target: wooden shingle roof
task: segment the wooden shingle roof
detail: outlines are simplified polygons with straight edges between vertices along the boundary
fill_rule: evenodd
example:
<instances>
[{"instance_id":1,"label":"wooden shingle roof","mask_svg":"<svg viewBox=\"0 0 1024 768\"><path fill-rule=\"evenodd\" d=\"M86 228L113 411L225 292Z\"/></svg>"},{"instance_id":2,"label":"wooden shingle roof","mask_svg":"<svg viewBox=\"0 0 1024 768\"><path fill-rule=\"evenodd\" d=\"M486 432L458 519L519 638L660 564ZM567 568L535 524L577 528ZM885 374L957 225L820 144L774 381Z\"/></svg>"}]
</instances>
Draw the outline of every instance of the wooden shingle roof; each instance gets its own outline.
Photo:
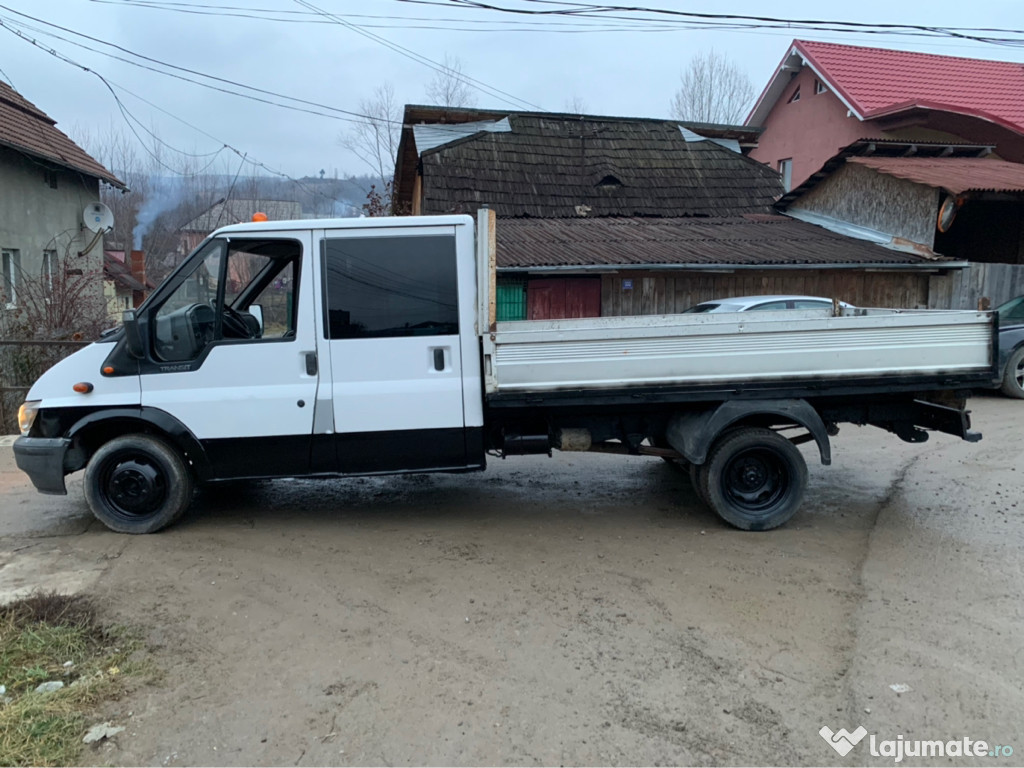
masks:
<instances>
[{"instance_id":1,"label":"wooden shingle roof","mask_svg":"<svg viewBox=\"0 0 1024 768\"><path fill-rule=\"evenodd\" d=\"M423 214L471 212L486 204L502 217L723 216L770 212L774 200L784 192L777 172L713 141L687 141L678 121L649 120L529 113L509 113L511 132L479 133L421 152Z\"/></svg>"}]
</instances>

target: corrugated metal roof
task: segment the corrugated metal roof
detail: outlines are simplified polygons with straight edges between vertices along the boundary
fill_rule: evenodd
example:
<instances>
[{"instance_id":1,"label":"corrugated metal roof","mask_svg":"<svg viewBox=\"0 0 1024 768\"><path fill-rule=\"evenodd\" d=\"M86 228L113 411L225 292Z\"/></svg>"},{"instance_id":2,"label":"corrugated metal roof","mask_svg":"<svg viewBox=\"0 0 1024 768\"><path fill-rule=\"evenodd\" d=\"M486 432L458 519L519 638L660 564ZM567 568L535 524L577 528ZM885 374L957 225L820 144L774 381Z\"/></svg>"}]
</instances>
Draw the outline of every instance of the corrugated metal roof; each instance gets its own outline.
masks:
<instances>
[{"instance_id":1,"label":"corrugated metal roof","mask_svg":"<svg viewBox=\"0 0 1024 768\"><path fill-rule=\"evenodd\" d=\"M846 161L866 166L884 174L943 189L955 194L971 191L1024 192L1024 164L985 158L907 158L870 156L872 157L850 157Z\"/></svg>"},{"instance_id":2,"label":"corrugated metal roof","mask_svg":"<svg viewBox=\"0 0 1024 768\"><path fill-rule=\"evenodd\" d=\"M124 189L124 184L56 127L56 122L5 83L0 82L0 145L4 145L24 153L105 181L116 187Z\"/></svg>"},{"instance_id":3,"label":"corrugated metal roof","mask_svg":"<svg viewBox=\"0 0 1024 768\"><path fill-rule=\"evenodd\" d=\"M852 111L858 119L867 120L918 108L974 116L996 123L1017 133L1024 133L1024 65L1016 62L984 60L878 48L799 40L795 39L759 97L746 121L750 125L763 124L797 68L807 62L825 83Z\"/></svg>"},{"instance_id":4,"label":"corrugated metal roof","mask_svg":"<svg viewBox=\"0 0 1024 768\"><path fill-rule=\"evenodd\" d=\"M512 130L509 120L506 116L500 120L483 121L449 124L418 124L413 126L413 132L415 139L417 151L421 154L435 148L459 139L468 137L480 132L508 132Z\"/></svg>"},{"instance_id":5,"label":"corrugated metal roof","mask_svg":"<svg viewBox=\"0 0 1024 768\"><path fill-rule=\"evenodd\" d=\"M1024 132L1024 66L1020 63L945 56L932 54L798 40L793 44L847 99L865 119L917 106L974 115L990 119L1018 132Z\"/></svg>"},{"instance_id":6,"label":"corrugated metal roof","mask_svg":"<svg viewBox=\"0 0 1024 768\"><path fill-rule=\"evenodd\" d=\"M551 267L648 267L658 265L762 265L767 267L837 264L863 265L900 264L933 268L951 260L893 251L878 245L833 233L823 228L784 216L763 214L720 218L500 219L497 225L497 267L504 269Z\"/></svg>"}]
</instances>

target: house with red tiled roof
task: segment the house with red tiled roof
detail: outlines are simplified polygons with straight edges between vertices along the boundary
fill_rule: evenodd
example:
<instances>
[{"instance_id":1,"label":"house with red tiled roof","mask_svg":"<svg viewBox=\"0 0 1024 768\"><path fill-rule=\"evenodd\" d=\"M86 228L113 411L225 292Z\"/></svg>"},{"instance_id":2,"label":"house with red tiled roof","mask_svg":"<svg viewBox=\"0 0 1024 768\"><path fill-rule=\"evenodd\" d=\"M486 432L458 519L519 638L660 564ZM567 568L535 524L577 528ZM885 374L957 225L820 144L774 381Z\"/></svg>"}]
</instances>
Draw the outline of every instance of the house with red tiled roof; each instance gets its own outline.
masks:
<instances>
[{"instance_id":1,"label":"house with red tiled roof","mask_svg":"<svg viewBox=\"0 0 1024 768\"><path fill-rule=\"evenodd\" d=\"M985 298L997 303L1024 292L1024 65L1020 64L795 40L748 116L748 125L762 127L761 139L750 155L783 173L786 192L776 203L776 209L791 217L899 251L951 259L968 265L966 270L940 271L928 280L927 304L937 308L968 308Z\"/></svg>"},{"instance_id":2,"label":"house with red tiled roof","mask_svg":"<svg viewBox=\"0 0 1024 768\"><path fill-rule=\"evenodd\" d=\"M829 43L795 40L773 73L747 119L746 125L764 128L750 156L780 171L788 181L787 188L798 186L844 148L862 139L886 139L908 142L966 143L990 146L999 159L1024 163L1024 66L1020 63L974 59Z\"/></svg>"},{"instance_id":3,"label":"house with red tiled roof","mask_svg":"<svg viewBox=\"0 0 1024 768\"><path fill-rule=\"evenodd\" d=\"M79 278L95 275L95 300L103 302L103 268L102 233L95 233L85 226L84 216L87 206L99 199L100 182L125 190L124 183L58 129L55 121L6 83L0 82L0 258L2 262L2 280L0 284L0 322L0 333L29 301L46 302L49 290L67 274Z\"/></svg>"}]
</instances>

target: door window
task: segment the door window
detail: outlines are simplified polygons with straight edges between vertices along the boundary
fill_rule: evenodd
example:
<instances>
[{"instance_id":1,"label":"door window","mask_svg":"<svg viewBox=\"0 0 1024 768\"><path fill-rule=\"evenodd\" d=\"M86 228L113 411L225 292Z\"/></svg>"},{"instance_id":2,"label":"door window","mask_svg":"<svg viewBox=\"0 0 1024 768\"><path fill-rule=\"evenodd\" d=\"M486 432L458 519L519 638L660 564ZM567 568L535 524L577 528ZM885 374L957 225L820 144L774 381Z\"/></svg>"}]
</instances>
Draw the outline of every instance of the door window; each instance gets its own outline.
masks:
<instances>
[{"instance_id":1,"label":"door window","mask_svg":"<svg viewBox=\"0 0 1024 768\"><path fill-rule=\"evenodd\" d=\"M455 239L449 235L426 236L327 238L323 246L325 301L325 334L331 339L458 335L458 300Z\"/></svg>"},{"instance_id":2,"label":"door window","mask_svg":"<svg viewBox=\"0 0 1024 768\"><path fill-rule=\"evenodd\" d=\"M246 342L294 339L296 324L296 286L301 248L298 242L288 240L232 241L217 239L209 243L194 258L194 266L155 310L153 326L153 349L158 360L175 362L195 360L213 342Z\"/></svg>"}]
</instances>

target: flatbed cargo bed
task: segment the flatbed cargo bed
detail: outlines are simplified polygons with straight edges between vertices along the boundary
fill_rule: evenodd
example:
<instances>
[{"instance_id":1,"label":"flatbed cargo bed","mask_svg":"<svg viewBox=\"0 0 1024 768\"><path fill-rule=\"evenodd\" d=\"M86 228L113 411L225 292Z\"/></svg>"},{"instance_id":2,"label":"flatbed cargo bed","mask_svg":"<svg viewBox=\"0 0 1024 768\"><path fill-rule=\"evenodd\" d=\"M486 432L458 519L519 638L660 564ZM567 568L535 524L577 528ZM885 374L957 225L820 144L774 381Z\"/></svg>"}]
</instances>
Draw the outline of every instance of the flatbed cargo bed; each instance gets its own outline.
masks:
<instances>
[{"instance_id":1,"label":"flatbed cargo bed","mask_svg":"<svg viewBox=\"0 0 1024 768\"><path fill-rule=\"evenodd\" d=\"M485 345L485 383L488 400L494 403L520 401L529 394L557 401L559 394L586 393L598 399L641 392L653 399L671 392L718 393L742 391L799 393L843 389L929 389L986 385L995 377L993 327L989 313L968 311L844 309L839 317L826 310L596 318L498 323Z\"/></svg>"}]
</instances>

